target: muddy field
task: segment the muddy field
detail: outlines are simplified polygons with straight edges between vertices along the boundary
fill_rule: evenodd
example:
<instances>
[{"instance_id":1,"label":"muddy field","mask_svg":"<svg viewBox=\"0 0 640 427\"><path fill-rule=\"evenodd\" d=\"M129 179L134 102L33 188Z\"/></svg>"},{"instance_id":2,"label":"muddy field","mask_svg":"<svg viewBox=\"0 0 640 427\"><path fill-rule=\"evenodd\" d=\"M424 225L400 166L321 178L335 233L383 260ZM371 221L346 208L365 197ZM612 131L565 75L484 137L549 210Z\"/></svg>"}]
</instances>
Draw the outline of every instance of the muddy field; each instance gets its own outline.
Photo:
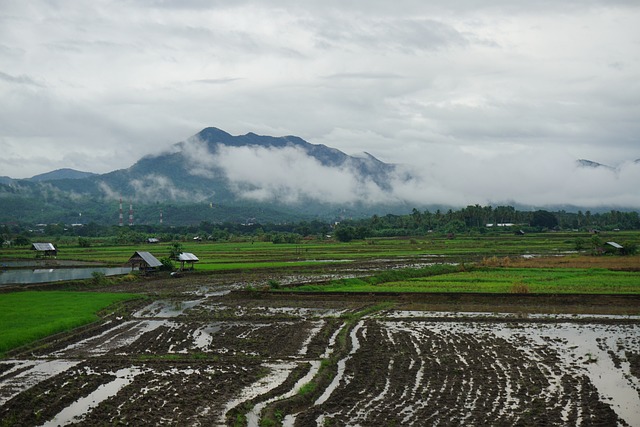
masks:
<instances>
[{"instance_id":1,"label":"muddy field","mask_svg":"<svg viewBox=\"0 0 640 427\"><path fill-rule=\"evenodd\" d=\"M288 426L559 425L640 426L640 304L638 299L585 299L513 297L485 299L481 297L337 295L266 294L258 291L238 292L246 283L247 277L187 278L170 283L154 281L139 285L156 298L129 307L129 313L45 342L0 361L0 426L114 425L284 425Z\"/></svg>"}]
</instances>

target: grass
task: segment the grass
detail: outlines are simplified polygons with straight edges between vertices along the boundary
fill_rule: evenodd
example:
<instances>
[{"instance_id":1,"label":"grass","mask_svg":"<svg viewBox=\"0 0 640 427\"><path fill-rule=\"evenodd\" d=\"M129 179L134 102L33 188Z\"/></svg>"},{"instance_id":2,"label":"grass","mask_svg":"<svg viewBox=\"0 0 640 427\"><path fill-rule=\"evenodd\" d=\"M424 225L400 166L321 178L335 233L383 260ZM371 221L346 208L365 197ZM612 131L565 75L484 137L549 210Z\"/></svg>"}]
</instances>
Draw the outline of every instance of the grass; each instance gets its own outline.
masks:
<instances>
[{"instance_id":1,"label":"grass","mask_svg":"<svg viewBox=\"0 0 640 427\"><path fill-rule=\"evenodd\" d=\"M483 235L459 235L453 240L441 235L431 234L409 238L378 238L342 243L331 240L305 240L296 244L274 244L270 242L244 241L212 242L182 242L184 252L194 253L200 260L195 270L212 271L246 269L284 269L294 267L305 267L354 260L406 258L421 258L427 256L443 256L450 259L469 261L478 261L485 257L511 257L515 260L522 254L549 255L564 255L574 250L576 239L590 240L590 235L586 233L566 232L562 233L533 233L518 237L510 233L494 233ZM159 244L120 245L95 245L85 249L76 244L58 245L58 259L95 262L113 265L123 265L135 251L149 251L159 259L168 256L173 242L163 242ZM27 247L13 248L0 248L0 259L34 259L34 253ZM601 235L603 240L640 241L640 232L617 232ZM43 237L39 240L55 242L55 238Z\"/></svg>"},{"instance_id":2,"label":"grass","mask_svg":"<svg viewBox=\"0 0 640 427\"><path fill-rule=\"evenodd\" d=\"M350 292L433 292L468 293L547 293L622 294L640 294L640 272L614 271L598 268L585 269L571 268L481 268L464 271L449 271L445 268L433 268L436 266L420 270L401 270L392 275L385 273L367 278L339 280L333 281L326 285L316 285L302 286L294 289L303 291ZM397 278L403 275L406 277L394 279L394 274Z\"/></svg>"},{"instance_id":3,"label":"grass","mask_svg":"<svg viewBox=\"0 0 640 427\"><path fill-rule=\"evenodd\" d=\"M98 313L115 303L140 297L138 295L130 294L96 293L80 292L47 291L45 292L20 292L0 294L0 357L10 350L30 343L53 334L69 330L90 323L99 319Z\"/></svg>"}]
</instances>

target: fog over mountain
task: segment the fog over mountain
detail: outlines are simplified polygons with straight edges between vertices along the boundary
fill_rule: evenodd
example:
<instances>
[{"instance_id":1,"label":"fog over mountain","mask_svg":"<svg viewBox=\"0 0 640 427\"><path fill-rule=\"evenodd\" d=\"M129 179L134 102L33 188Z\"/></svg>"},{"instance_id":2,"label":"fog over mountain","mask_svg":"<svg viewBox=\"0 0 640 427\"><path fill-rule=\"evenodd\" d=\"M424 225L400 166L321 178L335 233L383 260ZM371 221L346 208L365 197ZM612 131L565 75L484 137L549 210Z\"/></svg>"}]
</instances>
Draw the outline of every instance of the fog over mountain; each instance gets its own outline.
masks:
<instances>
[{"instance_id":1,"label":"fog over mountain","mask_svg":"<svg viewBox=\"0 0 640 427\"><path fill-rule=\"evenodd\" d=\"M640 161L628 161L612 166L585 159L576 159L567 154L550 156L543 152L524 148L485 156L461 151L435 150L421 162L412 165L386 163L367 153L352 155L322 144L312 144L297 136L268 136L251 133L235 136L217 128L210 127L172 146L169 150L142 158L128 168L98 175L64 169L35 177L28 181L42 182L42 190L6 178L1 182L13 184L13 194L45 192L51 196L66 194L72 198L90 197L108 200L123 198L141 203L165 202L221 204L225 205L260 204L296 211L302 209L310 212L316 207L352 207L356 205L373 211L382 207L419 207L439 206L462 207L471 204L528 206L533 207L574 206L584 208L640 208L640 196L636 188L640 179Z\"/></svg>"},{"instance_id":2,"label":"fog over mountain","mask_svg":"<svg viewBox=\"0 0 640 427\"><path fill-rule=\"evenodd\" d=\"M209 128L174 146L171 152L146 158L129 169L131 187L138 197L157 197L163 194L176 199L225 199L230 196L258 202L271 202L293 205L310 201L333 204L389 204L465 206L469 204L515 204L537 206L572 205L586 207L640 207L640 197L636 188L640 175L640 164L631 160L612 167L583 159L577 160L569 155L549 157L546 153L523 149L479 158L474 153L438 151L428 156L428 160L415 165L387 164L368 154L350 156L338 150L318 144L311 144L296 136L278 137L261 136L251 133L235 137L217 128ZM211 182L211 185L194 185L195 182ZM173 170L165 165L169 160L174 166Z\"/></svg>"},{"instance_id":3,"label":"fog over mountain","mask_svg":"<svg viewBox=\"0 0 640 427\"><path fill-rule=\"evenodd\" d=\"M112 191L156 197L209 199L213 188L195 182L209 174L225 183L227 192L216 189L216 198L240 197L247 202L278 198L290 205L305 199L375 203L381 200L461 205L515 201L531 204L640 205L634 189L638 171L633 162L640 157L640 86L637 82L640 74L640 2L624 0L509 1L505 0L414 0L351 2L282 0L260 1L144 0L137 1L3 0L0 9L0 177L25 178L63 168L104 174L130 168L137 159L175 151L174 144L208 126L216 126L234 135L297 135L314 145L329 146L353 157L364 151L395 168L382 180L355 173L355 169L325 163L297 146L228 146L215 151L193 145L183 152L192 165L190 177L173 177L170 169L144 170L145 161L129 172L102 178L104 194ZM592 161L614 169L579 167L577 159ZM80 184L67 182L66 187L80 195ZM212 160L222 162L212 171L207 168Z\"/></svg>"}]
</instances>

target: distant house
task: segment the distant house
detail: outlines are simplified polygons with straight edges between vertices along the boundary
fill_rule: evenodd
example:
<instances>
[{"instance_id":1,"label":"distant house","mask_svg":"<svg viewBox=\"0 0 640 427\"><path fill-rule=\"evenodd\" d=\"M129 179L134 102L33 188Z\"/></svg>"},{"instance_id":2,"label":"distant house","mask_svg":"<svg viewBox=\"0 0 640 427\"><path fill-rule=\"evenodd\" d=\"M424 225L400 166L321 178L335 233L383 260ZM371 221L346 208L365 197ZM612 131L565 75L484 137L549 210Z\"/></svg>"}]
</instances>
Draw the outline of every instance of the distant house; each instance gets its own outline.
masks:
<instances>
[{"instance_id":1,"label":"distant house","mask_svg":"<svg viewBox=\"0 0 640 427\"><path fill-rule=\"evenodd\" d=\"M624 247L621 245L615 242L611 241L605 243L604 252L608 253L612 253L619 254L624 252Z\"/></svg>"},{"instance_id":2,"label":"distant house","mask_svg":"<svg viewBox=\"0 0 640 427\"><path fill-rule=\"evenodd\" d=\"M194 264L200 260L193 254L184 252L179 255L178 260L181 264L181 270L185 270L185 263L190 265L189 269L193 270L194 268Z\"/></svg>"},{"instance_id":3,"label":"distant house","mask_svg":"<svg viewBox=\"0 0 640 427\"><path fill-rule=\"evenodd\" d=\"M152 244L156 244L160 242L160 239L156 238L148 238L147 241L147 243Z\"/></svg>"},{"instance_id":4,"label":"distant house","mask_svg":"<svg viewBox=\"0 0 640 427\"><path fill-rule=\"evenodd\" d=\"M145 272L154 271L161 267L162 263L149 252L136 251L130 258L127 263L131 265L132 269L138 268L141 271Z\"/></svg>"},{"instance_id":5,"label":"distant house","mask_svg":"<svg viewBox=\"0 0 640 427\"><path fill-rule=\"evenodd\" d=\"M33 243L31 249L32 250L36 251L36 257L48 257L53 256L53 257L57 256L57 250L52 243Z\"/></svg>"}]
</instances>

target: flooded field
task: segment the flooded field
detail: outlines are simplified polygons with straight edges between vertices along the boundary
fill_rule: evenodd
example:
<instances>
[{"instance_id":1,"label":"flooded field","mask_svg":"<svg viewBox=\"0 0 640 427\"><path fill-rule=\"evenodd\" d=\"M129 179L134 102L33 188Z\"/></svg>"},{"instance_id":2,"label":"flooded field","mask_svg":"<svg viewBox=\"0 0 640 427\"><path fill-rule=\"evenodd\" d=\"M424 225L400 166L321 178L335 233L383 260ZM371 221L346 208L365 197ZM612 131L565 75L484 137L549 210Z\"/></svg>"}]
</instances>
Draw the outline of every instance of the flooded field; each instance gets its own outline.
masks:
<instances>
[{"instance_id":1,"label":"flooded field","mask_svg":"<svg viewBox=\"0 0 640 427\"><path fill-rule=\"evenodd\" d=\"M537 425L640 425L640 317L608 313L556 314L522 313L520 309L502 312L461 310L452 302L455 311L432 310L429 305L397 300L380 309L357 316L380 302L373 296L265 294L198 285L189 290L182 288L174 295L131 308L129 315L105 319L102 323L45 342L0 362L0 415L3 425L55 426L60 425L260 425L267 420L286 426Z\"/></svg>"}]
</instances>

